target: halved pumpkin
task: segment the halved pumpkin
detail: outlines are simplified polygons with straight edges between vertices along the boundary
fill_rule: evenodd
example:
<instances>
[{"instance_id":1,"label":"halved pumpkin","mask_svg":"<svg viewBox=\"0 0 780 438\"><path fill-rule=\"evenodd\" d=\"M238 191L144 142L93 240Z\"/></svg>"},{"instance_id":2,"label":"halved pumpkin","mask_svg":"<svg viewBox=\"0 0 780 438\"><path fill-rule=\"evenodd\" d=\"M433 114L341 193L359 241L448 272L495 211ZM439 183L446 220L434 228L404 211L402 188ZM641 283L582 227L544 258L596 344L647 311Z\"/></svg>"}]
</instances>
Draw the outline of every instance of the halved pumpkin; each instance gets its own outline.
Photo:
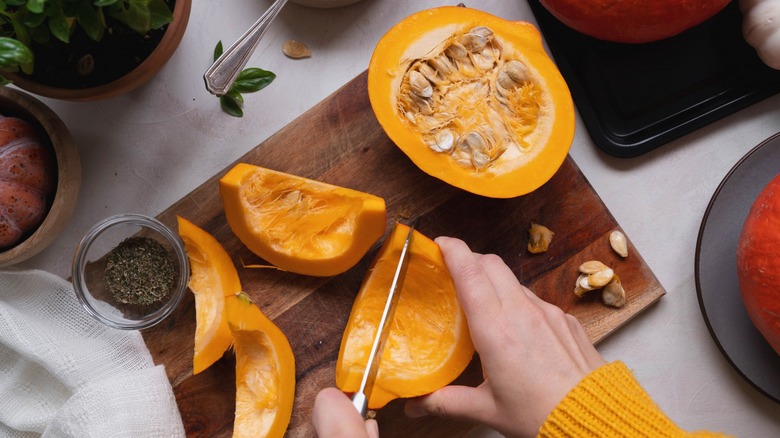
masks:
<instances>
[{"instance_id":1,"label":"halved pumpkin","mask_svg":"<svg viewBox=\"0 0 780 438\"><path fill-rule=\"evenodd\" d=\"M231 344L232 340L225 309L225 297L241 292L241 284L236 270L231 259L219 242L210 234L182 217L177 216L179 234L183 240L190 264L191 274L188 285L195 297L196 319L193 365L193 374L198 374L220 359Z\"/></svg>"},{"instance_id":2,"label":"halved pumpkin","mask_svg":"<svg viewBox=\"0 0 780 438\"><path fill-rule=\"evenodd\" d=\"M466 320L458 301L453 282L437 244L415 230L412 240L409 264L376 379L368 404L369 409L381 408L393 399L419 396L430 393L450 383L461 374L470 361L475 351L469 333ZM398 223L385 242L368 273L354 302L342 340L336 367L336 385L344 392L354 392L358 390L400 255L409 227Z\"/></svg>"},{"instance_id":3,"label":"halved pumpkin","mask_svg":"<svg viewBox=\"0 0 780 438\"><path fill-rule=\"evenodd\" d=\"M333 276L344 272L356 264L384 233L386 221L386 207L383 199L370 194L248 164L239 163L220 179L220 191L228 224L240 240L253 252L280 269L301 274L317 276Z\"/></svg>"},{"instance_id":4,"label":"halved pumpkin","mask_svg":"<svg viewBox=\"0 0 780 438\"><path fill-rule=\"evenodd\" d=\"M553 176L568 154L573 138L575 126L574 108L569 88L554 63L545 52L539 31L530 23L506 20L474 9L462 7L438 7L413 14L392 27L381 39L375 49L368 70L368 92L373 111L387 135L421 170L454 186L481 195L498 198L516 197L537 189Z\"/></svg>"},{"instance_id":5,"label":"halved pumpkin","mask_svg":"<svg viewBox=\"0 0 780 438\"><path fill-rule=\"evenodd\" d=\"M254 304L246 293L242 292L226 298L226 311L233 338L236 357L236 405L233 437L255 438L260 437L283 437L291 417L296 383L294 355L288 339L280 329Z\"/></svg>"}]
</instances>

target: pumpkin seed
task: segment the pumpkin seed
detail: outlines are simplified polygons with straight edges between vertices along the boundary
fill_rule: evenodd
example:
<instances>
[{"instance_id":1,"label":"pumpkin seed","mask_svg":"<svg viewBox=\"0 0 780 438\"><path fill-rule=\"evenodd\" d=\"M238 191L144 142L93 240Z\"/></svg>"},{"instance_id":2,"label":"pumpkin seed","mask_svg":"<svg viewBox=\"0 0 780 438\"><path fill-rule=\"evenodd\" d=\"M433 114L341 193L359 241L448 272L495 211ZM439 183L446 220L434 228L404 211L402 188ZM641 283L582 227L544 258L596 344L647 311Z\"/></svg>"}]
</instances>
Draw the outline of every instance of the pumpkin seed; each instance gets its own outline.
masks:
<instances>
[{"instance_id":1,"label":"pumpkin seed","mask_svg":"<svg viewBox=\"0 0 780 438\"><path fill-rule=\"evenodd\" d=\"M625 303L626 297L625 291L619 278L615 275L611 281L605 286L602 292L602 301L607 305L614 307L623 307Z\"/></svg>"},{"instance_id":2,"label":"pumpkin seed","mask_svg":"<svg viewBox=\"0 0 780 438\"><path fill-rule=\"evenodd\" d=\"M287 40L283 45L283 53L287 56L293 59L297 59L306 58L311 56L311 51L306 45L301 42L294 40Z\"/></svg>"},{"instance_id":3,"label":"pumpkin seed","mask_svg":"<svg viewBox=\"0 0 780 438\"><path fill-rule=\"evenodd\" d=\"M528 251L532 253L542 253L547 251L555 233L545 226L538 224L532 222L528 230L529 238L527 246Z\"/></svg>"},{"instance_id":4,"label":"pumpkin seed","mask_svg":"<svg viewBox=\"0 0 780 438\"><path fill-rule=\"evenodd\" d=\"M447 152L442 159L451 159L459 165L474 171L483 171L491 166L508 150L515 151L512 156L529 152L527 137L535 130L539 119L543 116L542 88L528 67L514 55L503 50L503 44L489 27L477 26L444 39L432 52L412 61L401 82L397 103L400 113L418 130L424 143L436 152Z\"/></svg>"},{"instance_id":5,"label":"pumpkin seed","mask_svg":"<svg viewBox=\"0 0 780 438\"><path fill-rule=\"evenodd\" d=\"M625 236L620 230L615 230L610 233L609 237L609 241L611 246L614 251L622 257L627 257L628 253L627 240Z\"/></svg>"}]
</instances>

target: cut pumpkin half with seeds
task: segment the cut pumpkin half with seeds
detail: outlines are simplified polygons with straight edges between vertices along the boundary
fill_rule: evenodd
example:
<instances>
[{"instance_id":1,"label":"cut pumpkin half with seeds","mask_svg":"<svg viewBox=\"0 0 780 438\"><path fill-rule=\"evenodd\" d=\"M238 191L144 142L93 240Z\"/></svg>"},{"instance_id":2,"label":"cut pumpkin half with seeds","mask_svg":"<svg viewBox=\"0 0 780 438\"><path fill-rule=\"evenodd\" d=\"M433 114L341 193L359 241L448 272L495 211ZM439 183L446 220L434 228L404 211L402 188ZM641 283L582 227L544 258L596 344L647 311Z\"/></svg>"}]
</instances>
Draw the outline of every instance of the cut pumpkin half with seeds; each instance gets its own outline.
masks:
<instances>
[{"instance_id":1,"label":"cut pumpkin half with seeds","mask_svg":"<svg viewBox=\"0 0 780 438\"><path fill-rule=\"evenodd\" d=\"M450 383L460 375L469 363L475 351L469 333L466 320L456 296L455 287L437 244L416 230L412 238L410 260L384 351L380 360L378 373L368 404L368 409L379 409L393 399L412 397L428 394ZM361 287L353 305L341 343L336 369L336 384L344 392L354 392L358 390L400 255L409 227L398 224L384 243Z\"/></svg>"},{"instance_id":2,"label":"cut pumpkin half with seeds","mask_svg":"<svg viewBox=\"0 0 780 438\"><path fill-rule=\"evenodd\" d=\"M454 186L480 195L498 198L516 197L533 191L551 178L566 158L573 139L575 124L574 106L568 86L553 62L545 52L539 31L530 23L506 20L471 8L445 6L422 11L409 16L394 26L381 38L374 51L368 70L368 90L371 106L380 124L389 137L421 170Z\"/></svg>"},{"instance_id":3,"label":"cut pumpkin half with seeds","mask_svg":"<svg viewBox=\"0 0 780 438\"><path fill-rule=\"evenodd\" d=\"M283 437L291 417L296 384L294 355L288 340L281 330L254 304L246 293L242 292L227 298L226 303L229 325L233 336L236 359L236 405L233 437L255 438L260 437Z\"/></svg>"},{"instance_id":4,"label":"cut pumpkin half with seeds","mask_svg":"<svg viewBox=\"0 0 780 438\"><path fill-rule=\"evenodd\" d=\"M300 274L316 276L333 276L344 272L354 266L384 233L386 221L386 207L383 199L370 194L240 162L220 179L220 191L228 224L236 235L252 252L280 269Z\"/></svg>"},{"instance_id":5,"label":"cut pumpkin half with seeds","mask_svg":"<svg viewBox=\"0 0 780 438\"><path fill-rule=\"evenodd\" d=\"M188 285L195 297L196 319L195 341L193 363L193 374L198 374L220 359L229 347L232 341L225 311L225 297L241 291L241 284L235 267L230 257L218 241L210 234L182 217L177 217L179 233L184 243L191 269L191 275Z\"/></svg>"}]
</instances>

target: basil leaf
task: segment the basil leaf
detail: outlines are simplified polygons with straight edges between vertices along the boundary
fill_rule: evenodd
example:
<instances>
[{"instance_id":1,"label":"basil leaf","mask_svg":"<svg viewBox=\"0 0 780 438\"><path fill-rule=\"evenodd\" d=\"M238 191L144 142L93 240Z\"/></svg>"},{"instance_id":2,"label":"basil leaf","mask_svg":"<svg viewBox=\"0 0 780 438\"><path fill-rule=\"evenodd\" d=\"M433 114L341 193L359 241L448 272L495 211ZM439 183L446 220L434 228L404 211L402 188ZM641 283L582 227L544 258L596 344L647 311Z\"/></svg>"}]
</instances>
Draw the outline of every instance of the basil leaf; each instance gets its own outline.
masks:
<instances>
[{"instance_id":1,"label":"basil leaf","mask_svg":"<svg viewBox=\"0 0 780 438\"><path fill-rule=\"evenodd\" d=\"M142 35L144 35L150 30L151 16L148 6L144 0L129 0L126 4L127 8L123 8L122 5L115 5L115 8L111 8L111 15L119 20L135 31Z\"/></svg>"},{"instance_id":2,"label":"basil leaf","mask_svg":"<svg viewBox=\"0 0 780 438\"><path fill-rule=\"evenodd\" d=\"M44 10L44 5L46 1L47 0L29 0L26 5L27 9L30 11L34 13L42 13Z\"/></svg>"},{"instance_id":3,"label":"basil leaf","mask_svg":"<svg viewBox=\"0 0 780 438\"><path fill-rule=\"evenodd\" d=\"M159 29L168 24L173 20L173 14L163 0L148 0L148 10L150 14L150 29Z\"/></svg>"},{"instance_id":4,"label":"basil leaf","mask_svg":"<svg viewBox=\"0 0 780 438\"><path fill-rule=\"evenodd\" d=\"M95 0L93 3L94 6L99 7L104 7L112 5L118 2L120 0Z\"/></svg>"},{"instance_id":5,"label":"basil leaf","mask_svg":"<svg viewBox=\"0 0 780 438\"><path fill-rule=\"evenodd\" d=\"M243 117L243 111L240 105L243 103L243 99L238 93L234 94L229 91L228 93L220 97L220 101L221 107L226 113L235 117Z\"/></svg>"},{"instance_id":6,"label":"basil leaf","mask_svg":"<svg viewBox=\"0 0 780 438\"><path fill-rule=\"evenodd\" d=\"M21 65L26 64L30 64L34 61L34 56L32 52L29 48L19 41L11 38L4 37L0 37L0 69L8 71L14 71Z\"/></svg>"},{"instance_id":7,"label":"basil leaf","mask_svg":"<svg viewBox=\"0 0 780 438\"><path fill-rule=\"evenodd\" d=\"M95 41L100 41L104 34L104 27L99 15L97 9L88 3L82 3L79 9L77 19L83 29L88 36L90 38Z\"/></svg>"},{"instance_id":8,"label":"basil leaf","mask_svg":"<svg viewBox=\"0 0 780 438\"><path fill-rule=\"evenodd\" d=\"M249 93L258 91L266 87L274 80L276 76L274 73L258 68L249 68L242 71L238 76L232 88L241 93Z\"/></svg>"},{"instance_id":9,"label":"basil leaf","mask_svg":"<svg viewBox=\"0 0 780 438\"><path fill-rule=\"evenodd\" d=\"M49 29L54 36L63 42L69 43L70 31L70 26L67 18L64 13L60 2L55 2L49 10L49 19L48 21Z\"/></svg>"},{"instance_id":10,"label":"basil leaf","mask_svg":"<svg viewBox=\"0 0 780 438\"><path fill-rule=\"evenodd\" d=\"M222 55L223 51L223 46L221 40L217 43L217 44L214 50L213 56L213 60L215 61Z\"/></svg>"}]
</instances>

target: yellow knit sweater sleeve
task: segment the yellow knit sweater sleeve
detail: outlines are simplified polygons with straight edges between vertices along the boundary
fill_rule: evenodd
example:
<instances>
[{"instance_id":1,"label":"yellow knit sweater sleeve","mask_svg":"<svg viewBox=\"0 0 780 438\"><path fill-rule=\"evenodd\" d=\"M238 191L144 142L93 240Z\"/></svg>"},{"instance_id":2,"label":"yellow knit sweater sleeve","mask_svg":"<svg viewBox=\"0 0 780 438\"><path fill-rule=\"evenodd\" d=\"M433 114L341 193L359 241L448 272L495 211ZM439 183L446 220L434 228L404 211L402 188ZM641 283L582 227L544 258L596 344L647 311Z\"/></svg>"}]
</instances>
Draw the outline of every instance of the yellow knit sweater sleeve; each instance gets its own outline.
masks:
<instances>
[{"instance_id":1,"label":"yellow knit sweater sleeve","mask_svg":"<svg viewBox=\"0 0 780 438\"><path fill-rule=\"evenodd\" d=\"M646 437L650 438L679 437L723 437L724 435L705 431L687 432L680 429L664 414L641 387L624 363L616 361L599 368L583 379L561 402L550 414L540 429L539 438L576 437Z\"/></svg>"}]
</instances>

